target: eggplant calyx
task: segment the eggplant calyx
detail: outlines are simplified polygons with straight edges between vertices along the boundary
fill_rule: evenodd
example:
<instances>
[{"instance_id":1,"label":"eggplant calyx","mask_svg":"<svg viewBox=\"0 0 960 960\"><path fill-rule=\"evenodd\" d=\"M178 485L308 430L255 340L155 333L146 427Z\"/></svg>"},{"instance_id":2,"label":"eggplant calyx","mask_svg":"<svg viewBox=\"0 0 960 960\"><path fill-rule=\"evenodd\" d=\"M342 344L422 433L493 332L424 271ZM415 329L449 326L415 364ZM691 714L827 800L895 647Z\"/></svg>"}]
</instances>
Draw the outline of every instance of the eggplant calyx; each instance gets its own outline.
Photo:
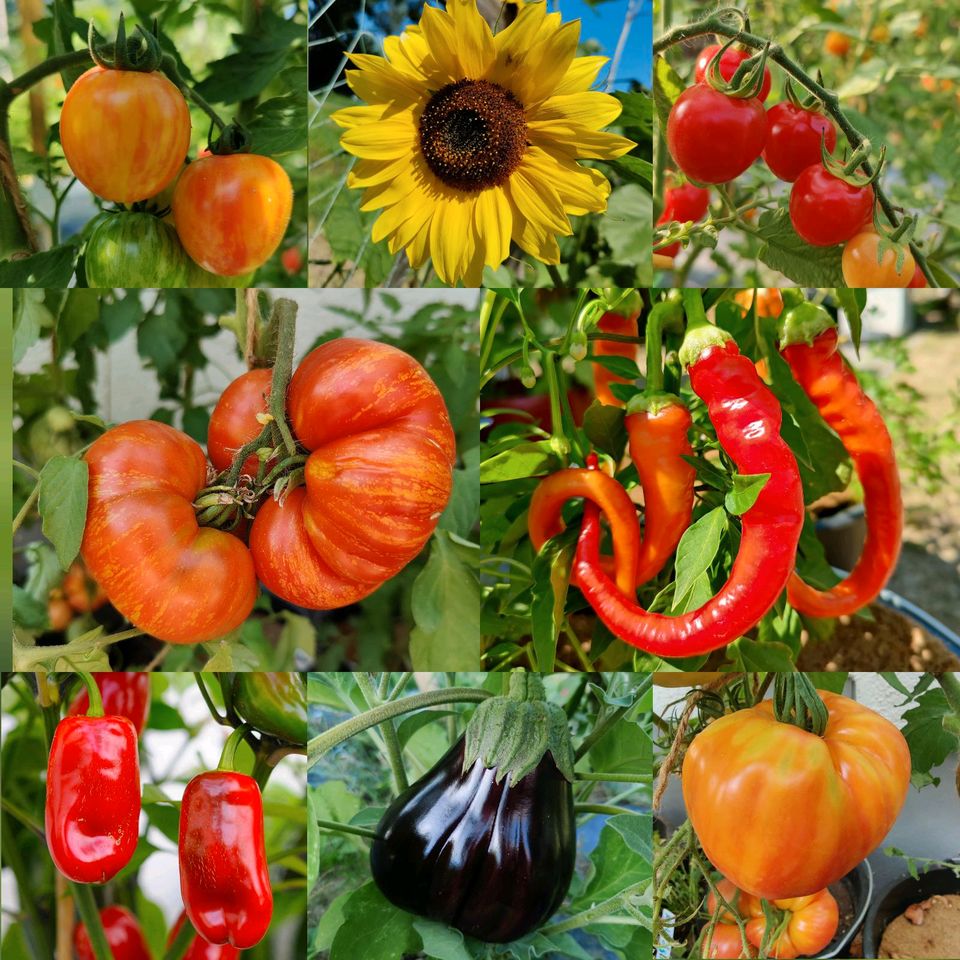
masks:
<instances>
[{"instance_id":1,"label":"eggplant calyx","mask_svg":"<svg viewBox=\"0 0 960 960\"><path fill-rule=\"evenodd\" d=\"M510 674L509 694L484 701L478 706L467 727L463 769L468 771L478 760L488 769L495 769L495 783L507 778L509 786L513 786L543 763L548 753L562 776L570 782L574 780L574 755L567 718L562 708L546 701L542 678L536 674L518 671Z\"/></svg>"}]
</instances>

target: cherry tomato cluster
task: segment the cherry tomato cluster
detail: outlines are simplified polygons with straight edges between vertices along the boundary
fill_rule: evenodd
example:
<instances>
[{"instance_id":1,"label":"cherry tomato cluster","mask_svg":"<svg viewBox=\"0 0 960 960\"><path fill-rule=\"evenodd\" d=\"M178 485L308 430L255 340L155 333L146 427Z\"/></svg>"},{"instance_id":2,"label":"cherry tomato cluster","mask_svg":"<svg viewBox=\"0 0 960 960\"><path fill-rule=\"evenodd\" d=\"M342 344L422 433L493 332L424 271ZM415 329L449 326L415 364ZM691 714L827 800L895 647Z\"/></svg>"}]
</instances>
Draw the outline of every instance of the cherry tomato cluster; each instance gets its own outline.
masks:
<instances>
[{"instance_id":1,"label":"cherry tomato cluster","mask_svg":"<svg viewBox=\"0 0 960 960\"><path fill-rule=\"evenodd\" d=\"M60 586L50 590L47 608L50 631L61 632L66 630L77 614L83 614L97 610L106 604L108 599L106 593L91 577L81 561L75 561L66 573Z\"/></svg>"},{"instance_id":2,"label":"cherry tomato cluster","mask_svg":"<svg viewBox=\"0 0 960 960\"><path fill-rule=\"evenodd\" d=\"M670 110L666 128L666 142L678 169L694 183L665 190L664 209L656 224L700 219L706 212L710 198L700 185L720 184L735 179L761 157L776 178L791 184L789 214L794 230L809 245L827 247L845 244L842 259L843 276L849 286L892 286L925 285L925 279L908 248L879 236L873 224L875 191L863 178L829 168L823 163L822 148L832 155L837 143L837 128L831 119L818 110L791 99L763 108L771 86L770 70L765 67L756 95L734 95L712 87L709 77L710 64L719 56L718 67L722 79L729 82L750 53L733 45L724 50L717 44L706 47L697 58L694 84L681 93ZM679 253L679 240L656 250L669 258Z\"/></svg>"},{"instance_id":3,"label":"cherry tomato cluster","mask_svg":"<svg viewBox=\"0 0 960 960\"><path fill-rule=\"evenodd\" d=\"M216 277L235 277L250 273L269 259L281 242L292 212L293 191L287 172L271 158L251 153L213 155L207 152L185 166L190 143L191 119L182 91L162 73L110 68L97 64L81 76L68 90L60 114L60 135L66 161L75 175L89 190L104 200L127 204L150 200L172 189L172 196L162 198L173 208L174 236L193 262ZM88 261L94 266L116 254L101 248L111 240L97 236L98 228L88 241ZM189 262L181 253L183 265L175 264L173 285L205 285L185 269ZM166 255L163 265L170 270L170 255ZM105 282L117 277L103 272Z\"/></svg>"}]
</instances>

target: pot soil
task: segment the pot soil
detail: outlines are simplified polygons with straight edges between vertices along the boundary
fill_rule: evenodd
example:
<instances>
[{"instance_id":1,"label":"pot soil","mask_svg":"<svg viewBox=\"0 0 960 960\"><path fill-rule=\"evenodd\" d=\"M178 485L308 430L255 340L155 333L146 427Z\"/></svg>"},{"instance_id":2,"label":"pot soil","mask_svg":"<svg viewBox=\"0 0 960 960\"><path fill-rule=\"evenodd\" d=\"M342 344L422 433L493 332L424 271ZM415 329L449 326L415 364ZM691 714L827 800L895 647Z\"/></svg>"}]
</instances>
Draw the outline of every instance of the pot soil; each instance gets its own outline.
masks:
<instances>
[{"instance_id":1,"label":"pot soil","mask_svg":"<svg viewBox=\"0 0 960 960\"><path fill-rule=\"evenodd\" d=\"M919 903L912 905L888 924L883 932L878 958L910 958L914 960L935 960L939 958L960 957L960 894L937 894Z\"/></svg>"},{"instance_id":2,"label":"pot soil","mask_svg":"<svg viewBox=\"0 0 960 960\"><path fill-rule=\"evenodd\" d=\"M875 603L869 609L874 619L870 621L858 616L839 618L833 635L826 639L811 636L805 631L802 639L803 647L797 665L798 669L805 671L947 671L960 669L960 659L941 642L903 615Z\"/></svg>"}]
</instances>

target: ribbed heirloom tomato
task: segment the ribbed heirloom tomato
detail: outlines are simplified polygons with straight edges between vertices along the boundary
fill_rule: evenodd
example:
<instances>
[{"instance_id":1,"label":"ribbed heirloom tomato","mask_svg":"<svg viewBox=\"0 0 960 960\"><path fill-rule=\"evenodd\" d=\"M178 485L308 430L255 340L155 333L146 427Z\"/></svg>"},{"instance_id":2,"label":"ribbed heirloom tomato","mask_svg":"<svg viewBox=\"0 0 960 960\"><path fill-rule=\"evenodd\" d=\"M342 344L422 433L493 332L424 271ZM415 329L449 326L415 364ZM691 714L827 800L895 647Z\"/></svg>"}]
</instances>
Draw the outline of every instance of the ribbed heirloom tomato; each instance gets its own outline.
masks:
<instances>
[{"instance_id":1,"label":"ribbed heirloom tomato","mask_svg":"<svg viewBox=\"0 0 960 960\"><path fill-rule=\"evenodd\" d=\"M875 195L871 186L855 186L835 176L819 162L808 167L798 176L791 190L789 208L790 218L794 228L801 238L815 246L831 246L845 242L858 233L871 214Z\"/></svg>"},{"instance_id":2,"label":"ribbed heirloom tomato","mask_svg":"<svg viewBox=\"0 0 960 960\"><path fill-rule=\"evenodd\" d=\"M219 472L229 468L237 451L260 434L262 426L256 415L267 412L272 378L272 369L263 368L249 371L232 381L223 392L211 416L208 430L207 447L211 463ZM244 474L255 477L259 469L259 459L255 456L249 456L240 470Z\"/></svg>"},{"instance_id":3,"label":"ribbed heirloom tomato","mask_svg":"<svg viewBox=\"0 0 960 960\"><path fill-rule=\"evenodd\" d=\"M720 74L724 80L730 81L740 64L753 55L749 51L730 46L722 55L720 61ZM719 44L714 44L703 49L697 58L695 72L695 82L705 84L709 63L721 48ZM769 68L764 67L764 76L758 98L763 102L767 99L771 85L771 77Z\"/></svg>"},{"instance_id":4,"label":"ribbed heirloom tomato","mask_svg":"<svg viewBox=\"0 0 960 960\"><path fill-rule=\"evenodd\" d=\"M684 90L671 109L667 124L667 141L669 150L678 168L687 176L698 183L715 184L729 181L741 174L759 157L764 146L767 131L765 111L759 98L732 98L705 84L696 84Z\"/></svg>"},{"instance_id":5,"label":"ribbed heirloom tomato","mask_svg":"<svg viewBox=\"0 0 960 960\"><path fill-rule=\"evenodd\" d=\"M818 163L821 159L821 137L825 139L827 150L832 152L836 144L837 136L836 128L831 119L818 112L796 106L787 100L767 109L767 137L762 156L773 174L785 182L793 182L807 167Z\"/></svg>"},{"instance_id":6,"label":"ribbed heirloom tomato","mask_svg":"<svg viewBox=\"0 0 960 960\"><path fill-rule=\"evenodd\" d=\"M184 163L189 146L191 124L189 110L182 94L163 73L107 69L96 65L79 77L67 93L60 115L60 137L66 159L73 173L93 193L106 200L129 203L153 196L173 181Z\"/></svg>"},{"instance_id":7,"label":"ribbed heirloom tomato","mask_svg":"<svg viewBox=\"0 0 960 960\"><path fill-rule=\"evenodd\" d=\"M199 527L192 502L206 482L207 464L202 449L191 438L169 426L155 421L131 421L110 429L92 444L85 457L89 470L87 519L81 550L88 569L105 590L114 606L138 627L156 637L174 643L196 643L223 636L245 620L254 604L257 589L252 560L246 546L236 537L213 528Z\"/></svg>"},{"instance_id":8,"label":"ribbed heirloom tomato","mask_svg":"<svg viewBox=\"0 0 960 960\"><path fill-rule=\"evenodd\" d=\"M689 819L710 861L740 889L767 900L809 896L841 878L881 843L901 809L909 785L911 766L910 754L902 734L893 724L868 708L840 695L818 691L830 715L822 737L776 719L771 701L723 717L709 724L691 743L682 766L683 795Z\"/></svg>"},{"instance_id":9,"label":"ribbed heirloom tomato","mask_svg":"<svg viewBox=\"0 0 960 960\"><path fill-rule=\"evenodd\" d=\"M283 168L270 158L255 154L240 153L228 155L205 155L188 165L178 180L173 199L173 211L177 232L186 251L205 270L223 276L237 276L255 270L270 258L282 240L291 215L293 196L290 180Z\"/></svg>"},{"instance_id":10,"label":"ribbed heirloom tomato","mask_svg":"<svg viewBox=\"0 0 960 960\"><path fill-rule=\"evenodd\" d=\"M313 609L330 609L353 603L373 592L412 560L430 537L451 494L456 441L441 393L421 365L403 351L383 343L343 337L318 346L300 364L290 382L286 407L295 436L310 453L305 469L306 486L293 489L282 503L269 497L259 509L250 532L250 546L259 579L271 591L290 602Z\"/></svg>"}]
</instances>

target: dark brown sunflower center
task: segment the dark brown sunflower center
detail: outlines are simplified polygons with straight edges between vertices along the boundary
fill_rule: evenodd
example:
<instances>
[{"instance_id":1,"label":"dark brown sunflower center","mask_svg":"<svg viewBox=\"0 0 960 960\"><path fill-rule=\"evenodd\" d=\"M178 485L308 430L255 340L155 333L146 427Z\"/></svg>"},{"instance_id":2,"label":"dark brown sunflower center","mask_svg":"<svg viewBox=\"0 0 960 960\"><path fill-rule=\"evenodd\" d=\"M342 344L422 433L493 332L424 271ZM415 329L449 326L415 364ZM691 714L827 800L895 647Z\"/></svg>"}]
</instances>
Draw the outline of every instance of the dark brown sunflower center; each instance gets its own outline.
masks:
<instances>
[{"instance_id":1,"label":"dark brown sunflower center","mask_svg":"<svg viewBox=\"0 0 960 960\"><path fill-rule=\"evenodd\" d=\"M464 79L444 87L432 96L421 117L419 127L420 147L430 169L445 184L466 192L475 192L504 183L519 164L527 144L525 116L522 105L508 90L484 80L475 81Z\"/></svg>"}]
</instances>

